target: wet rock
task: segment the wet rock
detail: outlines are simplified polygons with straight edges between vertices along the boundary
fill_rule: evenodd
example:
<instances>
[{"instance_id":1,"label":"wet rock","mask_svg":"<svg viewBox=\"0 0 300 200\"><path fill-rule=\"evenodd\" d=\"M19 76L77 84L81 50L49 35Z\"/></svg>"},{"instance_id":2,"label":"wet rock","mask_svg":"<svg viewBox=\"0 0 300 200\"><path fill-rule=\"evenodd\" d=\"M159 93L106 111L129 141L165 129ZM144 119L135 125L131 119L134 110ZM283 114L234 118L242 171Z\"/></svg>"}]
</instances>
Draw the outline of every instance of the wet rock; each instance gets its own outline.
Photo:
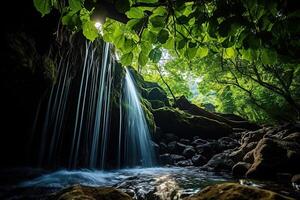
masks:
<instances>
[{"instance_id":1,"label":"wet rock","mask_svg":"<svg viewBox=\"0 0 300 200\"><path fill-rule=\"evenodd\" d=\"M196 146L196 151L197 149L198 154L200 154L206 157L206 158L210 158L214 155L221 152L221 150L219 144L216 142L210 142L205 144L199 145Z\"/></svg>"},{"instance_id":2,"label":"wet rock","mask_svg":"<svg viewBox=\"0 0 300 200\"><path fill-rule=\"evenodd\" d=\"M182 153L187 146L181 143L179 143L175 141L168 143L167 147L168 152L178 154L182 154Z\"/></svg>"},{"instance_id":3,"label":"wet rock","mask_svg":"<svg viewBox=\"0 0 300 200\"><path fill-rule=\"evenodd\" d=\"M249 163L253 163L254 161L254 150L249 151L243 158L243 161Z\"/></svg>"},{"instance_id":4,"label":"wet rock","mask_svg":"<svg viewBox=\"0 0 300 200\"><path fill-rule=\"evenodd\" d=\"M160 155L159 158L160 163L163 164L167 165L167 164L171 165L175 164L175 163L186 159L185 157L181 155L173 154L165 153L167 154Z\"/></svg>"},{"instance_id":5,"label":"wet rock","mask_svg":"<svg viewBox=\"0 0 300 200\"><path fill-rule=\"evenodd\" d=\"M161 142L159 144L159 151L161 154L169 152L168 151L168 147L165 143Z\"/></svg>"},{"instance_id":6,"label":"wet rock","mask_svg":"<svg viewBox=\"0 0 300 200\"><path fill-rule=\"evenodd\" d=\"M292 182L297 184L300 185L300 174L297 174L293 176L291 180Z\"/></svg>"},{"instance_id":7,"label":"wet rock","mask_svg":"<svg viewBox=\"0 0 300 200\"><path fill-rule=\"evenodd\" d=\"M191 159L187 159L189 160L184 160L180 161L175 164L177 166L185 167L188 166L193 166L193 163Z\"/></svg>"},{"instance_id":8,"label":"wet rock","mask_svg":"<svg viewBox=\"0 0 300 200\"><path fill-rule=\"evenodd\" d=\"M222 150L231 149L241 146L240 145L236 140L229 137L223 137L219 139L218 138L218 142L220 146L220 147Z\"/></svg>"},{"instance_id":9,"label":"wet rock","mask_svg":"<svg viewBox=\"0 0 300 200\"><path fill-rule=\"evenodd\" d=\"M300 174L297 174L293 176L291 180L293 186L296 190L300 190Z\"/></svg>"},{"instance_id":10,"label":"wet rock","mask_svg":"<svg viewBox=\"0 0 300 200\"><path fill-rule=\"evenodd\" d=\"M164 154L159 156L159 160L161 164L173 164L173 161L170 154L168 153Z\"/></svg>"},{"instance_id":11,"label":"wet rock","mask_svg":"<svg viewBox=\"0 0 300 200\"><path fill-rule=\"evenodd\" d=\"M54 196L49 198L51 200L59 199L60 200L70 200L79 199L100 200L108 200L112 199L125 200L132 200L132 198L127 194L121 191L114 188L108 187L107 188L101 187L90 187L78 185L76 185L64 189L55 194Z\"/></svg>"},{"instance_id":12,"label":"wet rock","mask_svg":"<svg viewBox=\"0 0 300 200\"><path fill-rule=\"evenodd\" d=\"M239 162L233 166L232 171L232 175L235 177L240 178L244 177L246 173L251 166L251 164L244 162Z\"/></svg>"},{"instance_id":13,"label":"wet rock","mask_svg":"<svg viewBox=\"0 0 300 200\"><path fill-rule=\"evenodd\" d=\"M259 142L254 150L254 162L251 167L246 173L247 177L252 178L274 178L277 173L300 173L300 145L295 142L290 142L276 139L264 138Z\"/></svg>"},{"instance_id":14,"label":"wet rock","mask_svg":"<svg viewBox=\"0 0 300 200\"><path fill-rule=\"evenodd\" d=\"M198 136L194 136L193 139L194 140L200 139L200 137Z\"/></svg>"},{"instance_id":15,"label":"wet rock","mask_svg":"<svg viewBox=\"0 0 300 200\"><path fill-rule=\"evenodd\" d=\"M266 134L267 130L268 129L263 128L262 129L258 129L260 130L246 132L246 133L242 138L241 143L244 144L248 144L252 142L257 142L261 139L262 139L265 134Z\"/></svg>"},{"instance_id":16,"label":"wet rock","mask_svg":"<svg viewBox=\"0 0 300 200\"><path fill-rule=\"evenodd\" d=\"M171 154L171 158L174 164L174 162L176 162L187 159L185 157L181 155Z\"/></svg>"},{"instance_id":17,"label":"wet rock","mask_svg":"<svg viewBox=\"0 0 300 200\"><path fill-rule=\"evenodd\" d=\"M179 140L179 142L186 145L190 145L191 141L189 139L185 139L183 138Z\"/></svg>"},{"instance_id":18,"label":"wet rock","mask_svg":"<svg viewBox=\"0 0 300 200\"><path fill-rule=\"evenodd\" d=\"M173 153L178 153L179 151L178 147L177 149L178 146L176 141L175 141L168 143L167 147L169 148L167 148L168 152Z\"/></svg>"},{"instance_id":19,"label":"wet rock","mask_svg":"<svg viewBox=\"0 0 300 200\"><path fill-rule=\"evenodd\" d=\"M238 149L233 151L230 156L231 156L232 159L236 162L241 161L247 153L255 148L257 144L257 142L249 142L251 143L244 142Z\"/></svg>"},{"instance_id":20,"label":"wet rock","mask_svg":"<svg viewBox=\"0 0 300 200\"><path fill-rule=\"evenodd\" d=\"M222 183L224 184L219 184L211 186L208 186L198 193L190 197L185 198L185 200L214 200L212 199L221 200L259 200L257 199L266 200L293 200L295 199L285 196L279 194L268 190L260 189L256 187L246 186L235 183Z\"/></svg>"},{"instance_id":21,"label":"wet rock","mask_svg":"<svg viewBox=\"0 0 300 200\"><path fill-rule=\"evenodd\" d=\"M192 161L195 166L200 166L204 165L207 161L207 160L204 156L200 155L196 155L192 157Z\"/></svg>"},{"instance_id":22,"label":"wet rock","mask_svg":"<svg viewBox=\"0 0 300 200\"><path fill-rule=\"evenodd\" d=\"M233 161L230 157L230 152L231 154L232 150L225 150L224 152L214 155L208 162L208 163L203 166L202 169L210 171L231 171L231 170L235 163Z\"/></svg>"},{"instance_id":23,"label":"wet rock","mask_svg":"<svg viewBox=\"0 0 300 200\"><path fill-rule=\"evenodd\" d=\"M189 146L185 148L183 152L183 156L185 156L187 158L192 158L195 154L196 152L194 148L190 146Z\"/></svg>"},{"instance_id":24,"label":"wet rock","mask_svg":"<svg viewBox=\"0 0 300 200\"><path fill-rule=\"evenodd\" d=\"M207 144L208 142L208 141L201 139L195 139L191 144L195 146L200 145Z\"/></svg>"}]
</instances>

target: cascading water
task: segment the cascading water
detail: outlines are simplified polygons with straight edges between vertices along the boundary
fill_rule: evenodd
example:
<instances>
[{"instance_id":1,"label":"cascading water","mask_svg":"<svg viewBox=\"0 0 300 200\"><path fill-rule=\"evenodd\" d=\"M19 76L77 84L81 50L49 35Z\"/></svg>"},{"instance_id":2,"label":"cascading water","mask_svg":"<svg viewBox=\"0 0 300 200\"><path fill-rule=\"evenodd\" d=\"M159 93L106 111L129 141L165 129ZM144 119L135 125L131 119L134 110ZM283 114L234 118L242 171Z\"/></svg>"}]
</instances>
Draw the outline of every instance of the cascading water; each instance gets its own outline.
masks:
<instances>
[{"instance_id":1,"label":"cascading water","mask_svg":"<svg viewBox=\"0 0 300 200\"><path fill-rule=\"evenodd\" d=\"M111 55L109 43L100 43L93 44L87 41L85 45L85 50L82 63L82 67L78 67L78 63L72 63L71 49L64 57L63 55L58 66L58 76L57 83L53 85L48 102L42 134L40 156L40 163L48 165L59 165L62 163L72 168L79 166L94 168L98 167L104 168L106 156L108 137L108 129L110 118L110 104L111 90L113 78L113 72L115 61ZM79 72L76 77L73 72L77 67ZM61 161L63 156L70 160L66 161Z\"/></svg>"},{"instance_id":2,"label":"cascading water","mask_svg":"<svg viewBox=\"0 0 300 200\"><path fill-rule=\"evenodd\" d=\"M119 95L119 100L116 101L116 89L113 84L114 76L114 71L117 65L112 52L110 43L98 42L94 43L86 42L85 47L80 51L74 47L69 49L61 58L58 64L58 77L56 82L52 87L47 106L45 106L44 126L41 128L42 136L40 139L40 165L50 167L68 166L70 168L75 168L79 167L104 169L112 167L128 167L137 166L150 167L154 165L155 156L144 112L142 108L137 90L136 91L134 80L127 68L125 70L125 77L122 85L122 77L118 77L121 91ZM120 108L113 111L112 103Z\"/></svg>"},{"instance_id":3,"label":"cascading water","mask_svg":"<svg viewBox=\"0 0 300 200\"><path fill-rule=\"evenodd\" d=\"M125 105L124 119L123 122L124 131L123 135L124 145L124 159L123 163L127 166L133 166L140 165L144 167L149 167L154 166L155 162L155 155L153 145L152 145L148 127L144 111L141 105L140 98L137 91L134 80L128 68L125 68L126 72L125 77L125 81L123 91L123 101Z\"/></svg>"}]
</instances>

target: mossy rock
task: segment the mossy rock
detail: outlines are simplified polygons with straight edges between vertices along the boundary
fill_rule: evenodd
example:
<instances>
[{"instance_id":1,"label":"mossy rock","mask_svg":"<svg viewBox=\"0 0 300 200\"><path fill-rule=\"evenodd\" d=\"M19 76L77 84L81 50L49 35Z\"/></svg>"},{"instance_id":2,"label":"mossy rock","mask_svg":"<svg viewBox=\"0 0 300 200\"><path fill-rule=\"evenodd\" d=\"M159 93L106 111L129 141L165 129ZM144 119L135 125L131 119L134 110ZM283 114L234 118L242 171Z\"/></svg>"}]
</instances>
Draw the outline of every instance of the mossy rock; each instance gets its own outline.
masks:
<instances>
[{"instance_id":1,"label":"mossy rock","mask_svg":"<svg viewBox=\"0 0 300 200\"><path fill-rule=\"evenodd\" d=\"M161 108L165 106L165 103L161 101L157 100L149 100L149 102L150 102L153 109L156 109Z\"/></svg>"},{"instance_id":2,"label":"mossy rock","mask_svg":"<svg viewBox=\"0 0 300 200\"><path fill-rule=\"evenodd\" d=\"M147 98L149 100L157 100L162 102L166 105L170 105L169 104L168 100L167 95L163 89L159 87L153 87L155 88L150 88L149 91Z\"/></svg>"},{"instance_id":3,"label":"mossy rock","mask_svg":"<svg viewBox=\"0 0 300 200\"><path fill-rule=\"evenodd\" d=\"M294 200L294 198L287 197L271 191L254 187L246 186L235 183L223 183L221 184L214 185L212 186L208 186L198 193L190 197L185 198L184 200L210 200L214 199L223 200L278 200Z\"/></svg>"},{"instance_id":4,"label":"mossy rock","mask_svg":"<svg viewBox=\"0 0 300 200\"><path fill-rule=\"evenodd\" d=\"M153 100L158 100L164 102L165 105L168 106L170 105L169 102L166 92L163 89L158 83L145 81L143 77L133 68L131 67L127 67L128 69L131 73L136 83L136 86L143 98L144 98L150 101Z\"/></svg>"},{"instance_id":5,"label":"mossy rock","mask_svg":"<svg viewBox=\"0 0 300 200\"><path fill-rule=\"evenodd\" d=\"M111 187L90 187L78 185L76 185L64 189L60 191L48 199L51 200L73 200L77 199L98 200L117 200L115 199L122 200L132 200L132 198L127 194L121 191Z\"/></svg>"},{"instance_id":6,"label":"mossy rock","mask_svg":"<svg viewBox=\"0 0 300 200\"><path fill-rule=\"evenodd\" d=\"M180 137L188 137L199 136L200 138L207 139L207 138L214 139L223 137L228 135L232 133L232 128L226 124L207 118L200 116L195 116L180 110L169 107L162 107L164 108L154 109L153 112L154 118L157 126L160 127L163 132L170 132Z\"/></svg>"}]
</instances>

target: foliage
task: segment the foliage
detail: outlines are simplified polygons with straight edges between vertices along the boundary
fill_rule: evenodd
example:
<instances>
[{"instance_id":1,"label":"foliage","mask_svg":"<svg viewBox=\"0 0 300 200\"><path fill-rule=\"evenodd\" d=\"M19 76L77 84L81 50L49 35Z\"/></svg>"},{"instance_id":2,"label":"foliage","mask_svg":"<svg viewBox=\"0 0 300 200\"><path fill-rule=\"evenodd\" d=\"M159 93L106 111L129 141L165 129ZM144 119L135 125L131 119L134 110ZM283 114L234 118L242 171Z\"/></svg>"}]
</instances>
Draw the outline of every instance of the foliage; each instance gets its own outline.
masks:
<instances>
[{"instance_id":1,"label":"foliage","mask_svg":"<svg viewBox=\"0 0 300 200\"><path fill-rule=\"evenodd\" d=\"M293 1L271 0L238 0L226 1L222 0L190 1L177 0L173 1L161 0L102 0L68 0L67 4L60 3L56 0L34 0L34 5L43 16L47 14L53 9L58 9L62 16L62 24L74 31L82 31L86 38L92 41L98 37L102 37L105 41L113 43L123 65L131 65L139 69L147 79L160 82L166 90L178 96L183 94L202 105L213 104L221 112L234 113L246 116L253 121L267 121L271 119L285 118L283 111L290 114L287 118L295 118L300 113L299 100L300 93L299 88L300 29L298 25L300 21L300 10ZM112 5L107 12L116 15L106 19L100 35L91 18L98 8L107 4ZM165 61L165 51L169 53L171 61Z\"/></svg>"}]
</instances>

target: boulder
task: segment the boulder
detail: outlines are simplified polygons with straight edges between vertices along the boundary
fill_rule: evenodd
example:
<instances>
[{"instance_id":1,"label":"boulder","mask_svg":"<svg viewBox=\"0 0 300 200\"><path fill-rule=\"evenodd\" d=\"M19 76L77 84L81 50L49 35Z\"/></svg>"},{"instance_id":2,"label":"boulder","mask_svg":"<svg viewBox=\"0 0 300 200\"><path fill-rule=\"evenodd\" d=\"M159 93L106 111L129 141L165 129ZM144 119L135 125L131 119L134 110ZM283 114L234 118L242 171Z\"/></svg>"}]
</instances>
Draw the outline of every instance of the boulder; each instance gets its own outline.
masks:
<instances>
[{"instance_id":1,"label":"boulder","mask_svg":"<svg viewBox=\"0 0 300 200\"><path fill-rule=\"evenodd\" d=\"M168 151L168 147L165 143L161 142L159 144L159 151L162 155L162 153L167 153Z\"/></svg>"},{"instance_id":2,"label":"boulder","mask_svg":"<svg viewBox=\"0 0 300 200\"><path fill-rule=\"evenodd\" d=\"M239 162L233 166L232 171L232 175L235 177L240 178L244 177L246 173L251 166L251 164L244 162Z\"/></svg>"},{"instance_id":3,"label":"boulder","mask_svg":"<svg viewBox=\"0 0 300 200\"><path fill-rule=\"evenodd\" d=\"M179 141L181 143L186 145L190 145L191 143L192 142L188 139L181 138Z\"/></svg>"},{"instance_id":4,"label":"boulder","mask_svg":"<svg viewBox=\"0 0 300 200\"><path fill-rule=\"evenodd\" d=\"M187 158L192 158L195 154L196 152L194 148L190 146L189 146L185 148L183 152L183 156L185 156Z\"/></svg>"},{"instance_id":5,"label":"boulder","mask_svg":"<svg viewBox=\"0 0 300 200\"><path fill-rule=\"evenodd\" d=\"M200 155L196 155L192 157L192 161L195 167L196 166L201 166L205 164L206 162L207 164L207 158L203 157L205 156Z\"/></svg>"},{"instance_id":6,"label":"boulder","mask_svg":"<svg viewBox=\"0 0 300 200\"><path fill-rule=\"evenodd\" d=\"M170 165L173 164L173 161L170 154L168 153L166 153L161 155L160 154L159 159L160 163L165 165L170 164Z\"/></svg>"},{"instance_id":7,"label":"boulder","mask_svg":"<svg viewBox=\"0 0 300 200\"><path fill-rule=\"evenodd\" d=\"M253 152L254 158L254 162L246 174L249 178L263 179L266 178L274 178L277 173L289 173L294 174L300 172L300 147L299 143L269 138L263 138L257 145Z\"/></svg>"},{"instance_id":8,"label":"boulder","mask_svg":"<svg viewBox=\"0 0 300 200\"><path fill-rule=\"evenodd\" d=\"M108 187L92 187L77 185L76 185L64 189L56 193L56 194L49 198L51 200L59 199L60 200L70 200L77 199L98 200L111 200L115 199L122 200L132 200L132 198L127 194L121 191L114 188Z\"/></svg>"},{"instance_id":9,"label":"boulder","mask_svg":"<svg viewBox=\"0 0 300 200\"><path fill-rule=\"evenodd\" d=\"M209 142L205 140L198 138L200 139L194 139L194 140L191 144L195 146L200 145L206 144Z\"/></svg>"},{"instance_id":10,"label":"boulder","mask_svg":"<svg viewBox=\"0 0 300 200\"><path fill-rule=\"evenodd\" d=\"M236 121L227 119L222 116L218 115L219 114L212 113L201 108L196 105L191 103L183 96L181 96L175 103L176 107L189 113L193 115L205 117L210 119L214 120L227 124L232 127L237 128L242 128L250 130L256 130L260 127L258 125L250 123L251 122L245 121Z\"/></svg>"},{"instance_id":11,"label":"boulder","mask_svg":"<svg viewBox=\"0 0 300 200\"><path fill-rule=\"evenodd\" d=\"M188 166L193 166L193 163L191 159L187 159L189 160L183 160L176 163L174 164L177 166L185 167Z\"/></svg>"},{"instance_id":12,"label":"boulder","mask_svg":"<svg viewBox=\"0 0 300 200\"><path fill-rule=\"evenodd\" d=\"M226 150L223 152L215 155L201 168L208 171L215 171L213 172L219 171L217 172L226 171L231 171L235 163L233 161L230 157L230 154L232 150Z\"/></svg>"},{"instance_id":13,"label":"boulder","mask_svg":"<svg viewBox=\"0 0 300 200\"><path fill-rule=\"evenodd\" d=\"M271 191L254 187L241 185L236 183L221 183L223 184L212 185L214 186L209 186L205 188L196 194L192 196L186 198L183 200L238 200L259 200L257 199L264 200L294 200L293 198L287 197Z\"/></svg>"},{"instance_id":14,"label":"boulder","mask_svg":"<svg viewBox=\"0 0 300 200\"><path fill-rule=\"evenodd\" d=\"M295 132L291 134L290 134L282 139L285 139L283 140L294 142L298 142L296 143L300 144L300 132Z\"/></svg>"},{"instance_id":15,"label":"boulder","mask_svg":"<svg viewBox=\"0 0 300 200\"><path fill-rule=\"evenodd\" d=\"M208 138L216 139L230 135L232 132L232 128L226 124L205 117L199 116L195 116L179 110L169 107L165 107L153 110L154 118L156 125L160 127L163 132L171 132L181 138L191 138L194 136L198 136L203 139Z\"/></svg>"}]
</instances>

